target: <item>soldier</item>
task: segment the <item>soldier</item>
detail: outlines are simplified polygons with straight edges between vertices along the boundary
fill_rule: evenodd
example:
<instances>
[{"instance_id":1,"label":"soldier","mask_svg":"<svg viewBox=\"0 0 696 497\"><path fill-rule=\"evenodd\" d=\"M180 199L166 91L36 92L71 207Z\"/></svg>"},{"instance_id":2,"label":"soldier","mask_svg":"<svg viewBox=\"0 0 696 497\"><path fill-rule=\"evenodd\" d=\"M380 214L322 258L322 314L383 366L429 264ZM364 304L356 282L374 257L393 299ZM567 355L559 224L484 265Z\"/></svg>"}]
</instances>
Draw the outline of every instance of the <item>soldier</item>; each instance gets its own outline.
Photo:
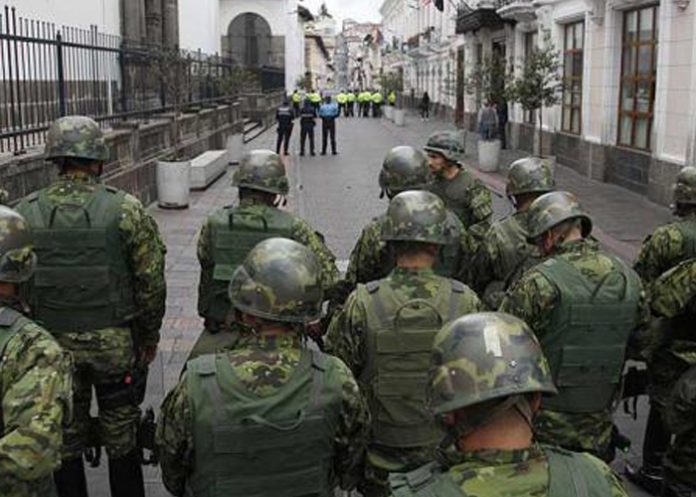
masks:
<instances>
[{"instance_id":1,"label":"soldier","mask_svg":"<svg viewBox=\"0 0 696 497\"><path fill-rule=\"evenodd\" d=\"M493 212L490 191L461 164L465 154L464 146L457 132L440 131L435 133L430 136L424 149L428 156L429 166L435 178L430 190L442 198L448 208L457 215L467 230L476 225L474 232L481 236L489 228L489 222Z\"/></svg>"},{"instance_id":2,"label":"soldier","mask_svg":"<svg viewBox=\"0 0 696 497\"><path fill-rule=\"evenodd\" d=\"M541 352L539 344L523 321L502 313L479 313L462 317L444 327L437 335L434 342L428 386L428 405L447 433L439 458L440 463L432 463L405 475L396 474L391 479L393 497L444 497L467 496L508 497L546 496L553 497L628 497L610 468L593 456L540 445L534 441L533 419L540 406L542 394L554 394L555 390L548 364Z\"/></svg>"},{"instance_id":3,"label":"soldier","mask_svg":"<svg viewBox=\"0 0 696 497\"><path fill-rule=\"evenodd\" d=\"M433 337L443 323L465 314L480 311L482 306L476 294L461 282L437 276L433 270L440 249L449 242L451 227L444 204L435 194L423 191L402 192L392 199L382 226L382 240L389 244L396 257L396 266L387 277L361 285L348 297L343 311L335 316L330 325L327 340L330 350L345 361L358 379L361 389L369 401L372 418L372 437L368 448L365 481L360 490L367 497L380 497L388 494L388 473L410 471L430 460L442 435L425 408L424 400L427 362Z\"/></svg>"},{"instance_id":4,"label":"soldier","mask_svg":"<svg viewBox=\"0 0 696 497\"><path fill-rule=\"evenodd\" d=\"M664 457L664 473L665 477L663 495L665 497L692 497L696 492L696 456L693 451L696 444L696 366L692 366L687 372L682 375L676 384L669 399L665 412L664 420L669 431L675 435L674 441Z\"/></svg>"},{"instance_id":5,"label":"soldier","mask_svg":"<svg viewBox=\"0 0 696 497\"><path fill-rule=\"evenodd\" d=\"M309 249L291 240L273 237L258 244L235 271L229 286L229 297L239 319L254 332L241 348L198 358L190 362L180 382L164 399L156 437L165 487L175 496L224 497L231 495L269 497L332 496L335 485L348 490L356 485L369 426L369 413L354 378L346 366L337 358L301 346L305 326L320 318L322 298L320 263Z\"/></svg>"},{"instance_id":6,"label":"soldier","mask_svg":"<svg viewBox=\"0 0 696 497\"><path fill-rule=\"evenodd\" d=\"M55 183L25 198L17 208L34 230L34 245L38 258L37 270L29 288L30 302L34 318L45 326L65 349L72 353L76 369L73 382L74 418L64 431L63 466L55 475L59 496L81 497L87 495L81 454L94 443L88 440L90 431L97 433L109 456L109 479L112 497L136 497L144 495L142 472L136 441L136 431L140 418L139 404L143 401L148 366L156 355L160 328L165 309L166 289L164 278L164 245L160 238L156 223L137 199L118 189L101 184L99 180L108 152L102 133L96 122L86 117L70 116L56 120L47 133L46 158L60 166L60 176ZM98 430L90 429L90 411L93 386L96 392L99 411Z\"/></svg>"},{"instance_id":7,"label":"soldier","mask_svg":"<svg viewBox=\"0 0 696 497\"><path fill-rule=\"evenodd\" d=\"M560 395L544 400L534 428L540 442L557 445L572 450L589 452L606 461L611 461L614 455L612 411L620 391L621 378L629 340L634 331L646 325L649 314L640 278L620 260L600 250L596 242L588 238L592 229L592 221L581 209L574 196L566 192L554 192L541 195L529 208L528 233L546 260L529 271L507 292L499 309L525 320L536 334L549 361Z\"/></svg>"},{"instance_id":8,"label":"soldier","mask_svg":"<svg viewBox=\"0 0 696 497\"><path fill-rule=\"evenodd\" d=\"M347 286L350 291L359 283L363 283L385 277L394 266L394 259L387 246L380 238L383 215L372 220L363 230L360 237L351 253L346 275ZM391 199L402 191L411 190L427 189L431 179L425 155L412 147L400 146L392 149L385 157L379 179L381 191L380 197L386 196ZM467 258L473 251L474 244L455 215L448 211L448 218L452 226L453 239L450 244L441 251L436 267L436 272L443 276L453 277L465 282L470 280Z\"/></svg>"},{"instance_id":9,"label":"soldier","mask_svg":"<svg viewBox=\"0 0 696 497\"><path fill-rule=\"evenodd\" d=\"M4 497L43 497L56 495L52 472L59 466L62 437L62 423L70 419L72 396L72 364L69 354L65 353L50 334L25 316L26 307L20 297L20 286L32 276L36 263L36 257L32 250L31 234L25 220L11 209L0 205L0 224L2 231L0 238L0 406L0 494Z\"/></svg>"},{"instance_id":10,"label":"soldier","mask_svg":"<svg viewBox=\"0 0 696 497\"><path fill-rule=\"evenodd\" d=\"M516 209L515 213L492 224L479 247L473 267L476 274L475 288L490 309L497 309L501 303L505 290L520 276L540 260L540 255L535 245L527 241L528 210L533 201L541 195L552 191L555 186L550 160L536 157L527 157L513 162L508 171L506 194Z\"/></svg>"},{"instance_id":11,"label":"soldier","mask_svg":"<svg viewBox=\"0 0 696 497\"><path fill-rule=\"evenodd\" d=\"M319 260L322 272L322 282L325 292L329 292L338 275L334 256L324 243L322 236L316 232L303 220L277 208L288 191L288 181L283 163L278 155L269 150L254 150L244 156L232 182L239 188L239 206L228 206L219 209L209 216L199 234L197 253L201 268L198 296L198 312L205 320L205 327L191 353L189 359L233 346L239 338L238 327L231 319L229 302L226 296L226 290L233 272L257 243L270 237L281 236L295 240L310 248Z\"/></svg>"}]
</instances>

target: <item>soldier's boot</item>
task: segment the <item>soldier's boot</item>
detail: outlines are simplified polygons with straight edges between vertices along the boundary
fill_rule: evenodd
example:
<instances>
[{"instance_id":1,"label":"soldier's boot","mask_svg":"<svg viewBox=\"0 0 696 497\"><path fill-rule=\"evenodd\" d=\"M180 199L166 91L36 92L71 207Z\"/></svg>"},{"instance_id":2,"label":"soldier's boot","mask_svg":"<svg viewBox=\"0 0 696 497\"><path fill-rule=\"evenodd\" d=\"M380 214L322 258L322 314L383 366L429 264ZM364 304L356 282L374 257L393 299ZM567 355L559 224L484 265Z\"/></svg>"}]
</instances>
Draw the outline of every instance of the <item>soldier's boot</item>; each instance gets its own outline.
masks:
<instances>
[{"instance_id":1,"label":"soldier's boot","mask_svg":"<svg viewBox=\"0 0 696 497\"><path fill-rule=\"evenodd\" d=\"M626 465L625 473L627 478L634 483L653 495L660 496L663 481L662 462L662 458L669 446L670 442L670 433L665 429L660 410L653 405L651 406L646 426L643 447L643 463L640 468L631 464Z\"/></svg>"},{"instance_id":2,"label":"soldier's boot","mask_svg":"<svg viewBox=\"0 0 696 497\"><path fill-rule=\"evenodd\" d=\"M662 468L659 466L655 466L644 464L639 467L626 463L625 474L628 480L630 481L652 495L659 497L661 495L663 480Z\"/></svg>"},{"instance_id":3,"label":"soldier's boot","mask_svg":"<svg viewBox=\"0 0 696 497\"><path fill-rule=\"evenodd\" d=\"M58 497L88 497L86 480L82 458L71 459L63 460L61 468L54 473L54 481L56 486Z\"/></svg>"},{"instance_id":4,"label":"soldier's boot","mask_svg":"<svg viewBox=\"0 0 696 497\"><path fill-rule=\"evenodd\" d=\"M145 497L143 476L140 455L136 449L126 455L118 458L109 458L109 481L111 492L111 497Z\"/></svg>"}]
</instances>

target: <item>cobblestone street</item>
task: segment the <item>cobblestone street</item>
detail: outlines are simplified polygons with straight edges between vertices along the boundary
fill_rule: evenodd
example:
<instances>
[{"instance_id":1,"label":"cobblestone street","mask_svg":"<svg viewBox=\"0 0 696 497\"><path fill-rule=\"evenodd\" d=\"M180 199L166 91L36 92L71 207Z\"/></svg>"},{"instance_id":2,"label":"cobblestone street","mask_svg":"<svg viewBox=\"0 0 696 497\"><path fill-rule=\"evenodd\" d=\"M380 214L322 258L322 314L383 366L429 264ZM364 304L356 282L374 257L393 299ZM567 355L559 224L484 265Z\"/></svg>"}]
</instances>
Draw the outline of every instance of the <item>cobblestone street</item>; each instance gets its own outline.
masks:
<instances>
[{"instance_id":1,"label":"cobblestone street","mask_svg":"<svg viewBox=\"0 0 696 497\"><path fill-rule=\"evenodd\" d=\"M294 129L291 154L286 161L292 184L288 208L304 217L325 236L329 247L335 252L343 271L350 251L363 225L385 208L387 200L380 200L377 176L383 156L391 147L402 144L421 146L430 132L441 127L450 127L435 120L424 122L410 115L407 127L398 128L386 120L370 119L340 119L337 124L338 156L299 157L299 128ZM190 209L177 211L151 207L168 248L167 261L168 306L162 330L158 357L150 373L148 393L145 404L158 407L164 395L176 382L186 357L202 326L196 311L198 268L196 253L197 233L204 219L213 209L236 201L236 191L230 184L231 167L229 173L204 192L192 192ZM560 187L575 192L594 218L597 228L597 236L602 243L626 259L633 259L642 239L658 225L670 219L669 211L627 191L611 185L592 182L559 165L556 178ZM639 455L647 407L641 404L639 420L635 422L618 409L618 425L635 442L628 457ZM91 496L108 496L107 473L103 467L89 472ZM149 468L146 475L149 497L168 495L161 485L158 472ZM271 129L249 144L248 148L275 148L275 131ZM505 183L503 175L479 175L498 194ZM499 195L495 196L496 218L510 212L510 205ZM470 165L474 165L476 145L471 137L468 146ZM513 151L504 151L503 164L520 155ZM646 495L632 489L631 495ZM620 456L616 467L623 467Z\"/></svg>"}]
</instances>

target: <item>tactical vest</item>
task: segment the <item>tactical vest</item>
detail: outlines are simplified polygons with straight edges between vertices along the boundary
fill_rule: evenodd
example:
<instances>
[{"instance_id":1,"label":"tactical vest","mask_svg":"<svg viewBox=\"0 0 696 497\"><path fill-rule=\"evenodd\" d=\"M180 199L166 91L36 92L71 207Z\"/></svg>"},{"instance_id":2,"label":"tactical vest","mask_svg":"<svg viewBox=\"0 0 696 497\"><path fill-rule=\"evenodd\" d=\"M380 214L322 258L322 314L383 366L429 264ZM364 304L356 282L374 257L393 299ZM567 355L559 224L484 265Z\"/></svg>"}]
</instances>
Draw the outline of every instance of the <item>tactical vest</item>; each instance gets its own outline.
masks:
<instances>
[{"instance_id":1,"label":"tactical vest","mask_svg":"<svg viewBox=\"0 0 696 497\"><path fill-rule=\"evenodd\" d=\"M549 482L548 497L606 497L612 495L612 489L607 478L589 459L586 455L575 453L558 448L544 447L544 452L548 462ZM449 472L444 471L438 464L432 463L409 473L391 474L390 481L393 497L469 497ZM495 466L486 469L495 470Z\"/></svg>"},{"instance_id":2,"label":"tactical vest","mask_svg":"<svg viewBox=\"0 0 696 497\"><path fill-rule=\"evenodd\" d=\"M556 288L560 296L559 301L551 314L548 326L539 334L543 350L548 360L559 395L543 399L543 408L561 412L578 413L598 412L609 408L614 400L621 381L627 343L630 335L635 326L641 286L638 276L617 259L612 257L614 268L598 283L592 282L563 257L554 257L537 266L536 270L546 277Z\"/></svg>"},{"instance_id":3,"label":"tactical vest","mask_svg":"<svg viewBox=\"0 0 696 497\"><path fill-rule=\"evenodd\" d=\"M331 478L334 453L333 443L339 421L342 387L333 358L316 351L304 350L301 361L288 382L269 397L259 397L248 391L234 371L226 354L202 356L188 363L187 379L192 410L195 453L194 471L187 482L187 496L192 497L291 497L310 496L329 497L333 495Z\"/></svg>"},{"instance_id":4,"label":"tactical vest","mask_svg":"<svg viewBox=\"0 0 696 497\"><path fill-rule=\"evenodd\" d=\"M503 281L505 281L509 275L515 272L524 259L533 252L533 249L527 241L527 232L524 226L520 222L517 216L512 215L491 226L491 229L495 234L498 243L500 258L496 263L495 272L499 275L503 275Z\"/></svg>"},{"instance_id":5,"label":"tactical vest","mask_svg":"<svg viewBox=\"0 0 696 497\"><path fill-rule=\"evenodd\" d=\"M116 326L127 326L135 315L134 285L127 254L119 227L121 220L121 207L126 193L104 185L97 185L94 192L84 205L70 203L69 199L54 203L43 190L32 194L22 206L20 211L31 226L38 265L30 284L30 301L35 320L52 332L96 330Z\"/></svg>"},{"instance_id":6,"label":"tactical vest","mask_svg":"<svg viewBox=\"0 0 696 497\"><path fill-rule=\"evenodd\" d=\"M436 194L444 201L447 208L456 214L466 229L470 228L474 223L473 206L469 205L465 205L469 190L474 186L475 181L472 175L467 171L461 170L455 179L451 180L440 179L432 184L430 188L431 192Z\"/></svg>"},{"instance_id":7,"label":"tactical vest","mask_svg":"<svg viewBox=\"0 0 696 497\"><path fill-rule=\"evenodd\" d=\"M431 413L426 409L425 396L433 339L443 324L458 317L459 304L466 287L460 281L446 280L439 286L437 296L433 300L415 299L405 302L400 301L388 284L374 281L358 287L359 299L366 306L366 320L365 341L367 358L365 367L360 377L361 384L366 392L372 416L373 441L382 446L401 448L424 447L436 444L442 439L442 432L435 423Z\"/></svg>"},{"instance_id":8,"label":"tactical vest","mask_svg":"<svg viewBox=\"0 0 696 497\"><path fill-rule=\"evenodd\" d=\"M209 220L210 236L214 266L210 285L200 287L199 313L211 324L221 324L225 322L230 309L230 305L227 293L229 283L235 270L244 260L247 254L260 242L272 237L293 238L292 233L295 219L291 214L269 207L265 209L263 215L230 206L215 212Z\"/></svg>"},{"instance_id":9,"label":"tactical vest","mask_svg":"<svg viewBox=\"0 0 696 497\"><path fill-rule=\"evenodd\" d=\"M690 219L683 220L674 224L674 227L679 231L682 236L683 242L683 247L681 256L679 260L674 264L696 257L696 220L690 218Z\"/></svg>"}]
</instances>

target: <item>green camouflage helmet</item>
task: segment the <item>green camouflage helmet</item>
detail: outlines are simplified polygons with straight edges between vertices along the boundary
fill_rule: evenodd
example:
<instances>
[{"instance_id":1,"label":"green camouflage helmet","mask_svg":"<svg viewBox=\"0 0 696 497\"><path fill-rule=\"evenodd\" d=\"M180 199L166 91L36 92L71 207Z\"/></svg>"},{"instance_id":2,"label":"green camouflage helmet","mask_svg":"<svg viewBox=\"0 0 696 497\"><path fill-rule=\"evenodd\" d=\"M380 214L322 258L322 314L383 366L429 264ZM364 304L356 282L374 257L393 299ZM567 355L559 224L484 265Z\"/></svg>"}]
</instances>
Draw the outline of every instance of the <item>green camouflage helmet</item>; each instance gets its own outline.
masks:
<instances>
[{"instance_id":1,"label":"green camouflage helmet","mask_svg":"<svg viewBox=\"0 0 696 497\"><path fill-rule=\"evenodd\" d=\"M588 237L592 230L592 220L581 208L579 203L574 195L568 192L559 191L544 194L535 200L531 205L528 212L528 240L533 241L545 233L563 222L577 218L581 219L582 225L582 237Z\"/></svg>"},{"instance_id":2,"label":"green camouflage helmet","mask_svg":"<svg viewBox=\"0 0 696 497\"><path fill-rule=\"evenodd\" d=\"M411 241L445 245L452 241L451 225L448 221L447 211L443 201L436 195L430 192L413 190L400 193L391 200L381 230L381 240L386 241Z\"/></svg>"},{"instance_id":3,"label":"green camouflage helmet","mask_svg":"<svg viewBox=\"0 0 696 497\"><path fill-rule=\"evenodd\" d=\"M254 150L244 155L241 161L238 169L235 173L233 179L233 185L240 188L244 188L272 193L280 195L287 195L289 190L289 186L284 164L283 164L279 155L269 150Z\"/></svg>"},{"instance_id":4,"label":"green camouflage helmet","mask_svg":"<svg viewBox=\"0 0 696 497\"><path fill-rule=\"evenodd\" d=\"M72 158L90 160L101 162L108 160L108 149L105 143L103 133L98 124L91 118L84 116L66 116L56 120L49 129L46 137L45 156L46 160L52 160L66 158Z\"/></svg>"},{"instance_id":5,"label":"green camouflage helmet","mask_svg":"<svg viewBox=\"0 0 696 497\"><path fill-rule=\"evenodd\" d=\"M461 132L453 131L438 131L430 135L424 149L427 152L432 152L442 154L446 160L454 163L458 163L464 159L465 153L465 147L463 138Z\"/></svg>"},{"instance_id":6,"label":"green camouflage helmet","mask_svg":"<svg viewBox=\"0 0 696 497\"><path fill-rule=\"evenodd\" d=\"M233 307L244 313L273 321L296 323L309 323L320 318L323 295L320 265L314 253L302 244L285 238L270 238L259 243L250 251L245 260L235 271L230 282L228 294Z\"/></svg>"},{"instance_id":7,"label":"green camouflage helmet","mask_svg":"<svg viewBox=\"0 0 696 497\"><path fill-rule=\"evenodd\" d=\"M404 191L411 189L424 189L432 180L427 159L424 153L410 146L397 146L388 153L383 162L382 169L379 176L379 184L383 193L392 196Z\"/></svg>"},{"instance_id":8,"label":"green camouflage helmet","mask_svg":"<svg viewBox=\"0 0 696 497\"><path fill-rule=\"evenodd\" d=\"M690 166L682 168L677 177L676 183L674 187L674 200L675 204L696 204L696 167Z\"/></svg>"},{"instance_id":9,"label":"green camouflage helmet","mask_svg":"<svg viewBox=\"0 0 696 497\"><path fill-rule=\"evenodd\" d=\"M552 160L538 157L526 157L513 162L510 166L507 177L506 194L508 197L528 193L546 193L555 189L555 184L553 173Z\"/></svg>"},{"instance_id":10,"label":"green camouflage helmet","mask_svg":"<svg viewBox=\"0 0 696 497\"><path fill-rule=\"evenodd\" d=\"M0 206L0 281L11 283L20 283L28 280L34 272L36 264L36 256L32 248L32 240L30 228L24 218L15 211L5 206Z\"/></svg>"},{"instance_id":11,"label":"green camouflage helmet","mask_svg":"<svg viewBox=\"0 0 696 497\"><path fill-rule=\"evenodd\" d=\"M557 393L547 361L543 354L539 343L525 322L511 315L498 312L484 312L466 315L446 324L435 337L429 374L427 397L429 407L433 413L439 415L495 399L532 392Z\"/></svg>"}]
</instances>

